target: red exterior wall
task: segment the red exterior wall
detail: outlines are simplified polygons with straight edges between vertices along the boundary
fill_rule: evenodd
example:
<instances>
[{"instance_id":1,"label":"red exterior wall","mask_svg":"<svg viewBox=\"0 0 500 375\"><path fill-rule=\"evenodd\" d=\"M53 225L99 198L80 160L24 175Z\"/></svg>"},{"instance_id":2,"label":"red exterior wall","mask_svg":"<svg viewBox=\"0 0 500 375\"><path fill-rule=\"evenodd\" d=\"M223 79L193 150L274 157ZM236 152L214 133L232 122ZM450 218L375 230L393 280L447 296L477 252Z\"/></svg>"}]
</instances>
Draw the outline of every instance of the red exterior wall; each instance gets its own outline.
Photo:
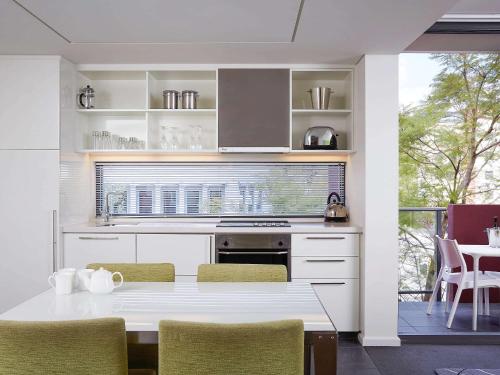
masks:
<instances>
[{"instance_id":1,"label":"red exterior wall","mask_svg":"<svg viewBox=\"0 0 500 375\"><path fill-rule=\"evenodd\" d=\"M485 229L493 225L493 217L497 215L500 219L500 205L470 205L458 204L458 205L448 205L448 238L457 240L459 244L488 244L488 238ZM480 258L480 270L500 271L500 257L498 258ZM497 287L490 289L490 302L500 302L500 292ZM462 293L461 302L472 302L472 290L467 290ZM472 258L466 255L465 258L469 272L473 270Z\"/></svg>"}]
</instances>

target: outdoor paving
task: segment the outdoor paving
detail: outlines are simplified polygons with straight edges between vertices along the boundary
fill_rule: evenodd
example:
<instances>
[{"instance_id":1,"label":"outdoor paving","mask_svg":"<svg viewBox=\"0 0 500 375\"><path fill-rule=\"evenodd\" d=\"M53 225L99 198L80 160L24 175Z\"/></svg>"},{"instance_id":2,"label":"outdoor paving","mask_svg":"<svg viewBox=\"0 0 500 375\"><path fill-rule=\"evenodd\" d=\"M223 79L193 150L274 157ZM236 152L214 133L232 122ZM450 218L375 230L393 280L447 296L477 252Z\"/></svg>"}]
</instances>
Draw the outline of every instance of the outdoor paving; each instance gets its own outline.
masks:
<instances>
[{"instance_id":1,"label":"outdoor paving","mask_svg":"<svg viewBox=\"0 0 500 375\"><path fill-rule=\"evenodd\" d=\"M465 334L470 335L500 335L500 324L499 320L500 314L500 304L490 304L490 316L478 315L478 328L476 332L472 331L472 303L460 303L457 309L452 326L449 330L446 326L448 315L445 311L445 302L439 302L434 305L432 315L427 315L426 311L428 304L427 302L399 302L399 314L398 331L400 335L461 335Z\"/></svg>"}]
</instances>

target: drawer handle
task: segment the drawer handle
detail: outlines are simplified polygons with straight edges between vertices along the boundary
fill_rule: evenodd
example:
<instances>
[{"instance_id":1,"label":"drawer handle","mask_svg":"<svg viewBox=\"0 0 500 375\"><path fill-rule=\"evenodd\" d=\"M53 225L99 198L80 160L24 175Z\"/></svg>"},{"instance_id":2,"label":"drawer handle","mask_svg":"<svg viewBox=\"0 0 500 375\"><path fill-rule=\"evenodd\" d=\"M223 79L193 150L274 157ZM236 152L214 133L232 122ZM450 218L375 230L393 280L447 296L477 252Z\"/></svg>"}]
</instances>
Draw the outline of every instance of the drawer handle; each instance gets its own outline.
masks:
<instances>
[{"instance_id":1,"label":"drawer handle","mask_svg":"<svg viewBox=\"0 0 500 375\"><path fill-rule=\"evenodd\" d=\"M306 239L311 240L343 240L347 238L343 237L306 237Z\"/></svg>"},{"instance_id":2,"label":"drawer handle","mask_svg":"<svg viewBox=\"0 0 500 375\"><path fill-rule=\"evenodd\" d=\"M120 238L118 237L99 237L83 236L79 236L78 239L83 240L117 240Z\"/></svg>"},{"instance_id":3,"label":"drawer handle","mask_svg":"<svg viewBox=\"0 0 500 375\"><path fill-rule=\"evenodd\" d=\"M312 283L312 285L340 285L338 286L342 285L344 285L347 283L343 282L326 282L324 283Z\"/></svg>"},{"instance_id":4,"label":"drawer handle","mask_svg":"<svg viewBox=\"0 0 500 375\"><path fill-rule=\"evenodd\" d=\"M334 262L336 263L345 262L345 259L307 259L304 261L309 262Z\"/></svg>"}]
</instances>

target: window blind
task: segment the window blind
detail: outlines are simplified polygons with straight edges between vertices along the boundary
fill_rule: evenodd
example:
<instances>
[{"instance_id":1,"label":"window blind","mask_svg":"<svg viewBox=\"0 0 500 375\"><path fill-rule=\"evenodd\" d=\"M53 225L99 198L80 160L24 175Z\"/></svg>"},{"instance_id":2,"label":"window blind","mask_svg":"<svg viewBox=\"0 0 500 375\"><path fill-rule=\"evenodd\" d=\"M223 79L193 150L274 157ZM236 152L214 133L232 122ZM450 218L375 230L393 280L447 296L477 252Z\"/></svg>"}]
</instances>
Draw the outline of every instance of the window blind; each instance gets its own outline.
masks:
<instances>
[{"instance_id":1,"label":"window blind","mask_svg":"<svg viewBox=\"0 0 500 375\"><path fill-rule=\"evenodd\" d=\"M345 163L340 162L324 163L254 163L250 162L214 163L170 163L166 162L150 163L103 163L96 163L96 212L99 216L104 210L105 195L110 192L118 193L109 196L110 211L117 216L156 216L160 217L187 216L221 217L226 216L318 216L323 214L327 198L330 192L337 192L344 204L345 198Z\"/></svg>"}]
</instances>

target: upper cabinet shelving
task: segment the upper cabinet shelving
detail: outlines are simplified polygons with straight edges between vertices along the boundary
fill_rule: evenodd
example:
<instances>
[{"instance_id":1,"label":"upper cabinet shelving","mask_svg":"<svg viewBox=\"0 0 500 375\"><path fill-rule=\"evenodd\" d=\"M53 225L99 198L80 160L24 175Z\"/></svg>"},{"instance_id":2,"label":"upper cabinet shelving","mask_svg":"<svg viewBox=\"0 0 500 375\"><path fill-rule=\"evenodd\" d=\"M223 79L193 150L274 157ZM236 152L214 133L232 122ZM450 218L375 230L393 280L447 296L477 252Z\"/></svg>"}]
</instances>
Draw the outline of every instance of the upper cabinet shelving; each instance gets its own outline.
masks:
<instances>
[{"instance_id":1,"label":"upper cabinet shelving","mask_svg":"<svg viewBox=\"0 0 500 375\"><path fill-rule=\"evenodd\" d=\"M148 72L148 109L163 109L163 90L176 90L180 92L184 90L193 90L198 91L199 95L197 106L198 110L216 109L217 74L215 70L197 71L185 70L187 71L152 71ZM181 106L180 111L184 111Z\"/></svg>"},{"instance_id":2,"label":"upper cabinet shelving","mask_svg":"<svg viewBox=\"0 0 500 375\"><path fill-rule=\"evenodd\" d=\"M96 91L95 110L146 110L146 72L142 71L93 71L91 72L80 72L80 83L79 87L84 87L89 84Z\"/></svg>"},{"instance_id":3,"label":"upper cabinet shelving","mask_svg":"<svg viewBox=\"0 0 500 375\"><path fill-rule=\"evenodd\" d=\"M314 87L325 87L333 89L333 93L328 110L319 110L317 111L348 110L352 110L352 70L348 69L340 69L336 70L292 70L292 110L312 110L312 104L310 98L309 90Z\"/></svg>"},{"instance_id":4,"label":"upper cabinet shelving","mask_svg":"<svg viewBox=\"0 0 500 375\"><path fill-rule=\"evenodd\" d=\"M95 109L77 109L79 135L77 148L83 152L136 153L216 153L218 149L218 125L219 111L217 95L219 69L202 69L131 70L118 71L106 70L89 70L79 71L78 87L91 86L95 91ZM353 70L347 69L290 69L290 152L308 154L348 154L353 152L352 136L353 130ZM303 140L305 132L312 126L332 126L338 135L339 150L303 150ZM163 90L196 90L199 94L196 109L182 109L181 100L178 109L163 109ZM334 93L327 110L312 109L309 89L320 86L331 88ZM104 131L111 133L111 141L97 147L94 138L96 133L100 134ZM123 141L119 141L119 137L128 139L133 138L138 142L137 148L127 148ZM165 137L171 138L172 132L176 133L176 148L166 147Z\"/></svg>"},{"instance_id":5,"label":"upper cabinet shelving","mask_svg":"<svg viewBox=\"0 0 500 375\"><path fill-rule=\"evenodd\" d=\"M292 152L324 154L329 153L335 154L342 153L352 153L354 149L352 140L353 126L352 106L353 100L353 74L352 69L335 69L297 70L291 69L292 90L291 99L291 136ZM313 126L331 126L337 135L338 150L303 150L303 141L306 130ZM332 89L328 109L313 109L310 90L315 87L325 87Z\"/></svg>"}]
</instances>

